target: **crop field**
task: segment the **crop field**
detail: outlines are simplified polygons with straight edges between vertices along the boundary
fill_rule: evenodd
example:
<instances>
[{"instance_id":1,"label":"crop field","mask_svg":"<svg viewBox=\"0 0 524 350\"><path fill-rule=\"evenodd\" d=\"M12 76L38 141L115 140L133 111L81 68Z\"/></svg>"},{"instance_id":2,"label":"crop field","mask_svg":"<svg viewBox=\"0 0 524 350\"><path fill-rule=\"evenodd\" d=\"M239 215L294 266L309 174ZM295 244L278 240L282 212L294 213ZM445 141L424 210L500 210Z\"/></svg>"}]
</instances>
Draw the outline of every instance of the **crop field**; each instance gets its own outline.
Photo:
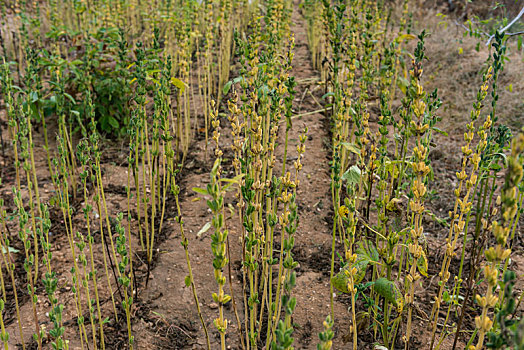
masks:
<instances>
[{"instance_id":1,"label":"crop field","mask_svg":"<svg viewBox=\"0 0 524 350\"><path fill-rule=\"evenodd\" d=\"M524 349L524 5L517 0L33 0L0 0L0 346L6 349L198 349L439 350Z\"/></svg>"}]
</instances>

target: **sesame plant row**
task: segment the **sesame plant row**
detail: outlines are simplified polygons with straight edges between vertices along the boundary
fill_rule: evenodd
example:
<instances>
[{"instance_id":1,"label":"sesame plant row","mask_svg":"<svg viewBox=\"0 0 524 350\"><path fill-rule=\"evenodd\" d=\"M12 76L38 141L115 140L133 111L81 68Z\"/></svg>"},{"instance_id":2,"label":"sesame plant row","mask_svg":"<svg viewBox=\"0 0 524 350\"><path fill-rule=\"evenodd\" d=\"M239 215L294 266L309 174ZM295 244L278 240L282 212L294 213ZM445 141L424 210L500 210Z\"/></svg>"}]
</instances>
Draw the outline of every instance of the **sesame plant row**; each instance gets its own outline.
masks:
<instances>
[{"instance_id":1,"label":"sesame plant row","mask_svg":"<svg viewBox=\"0 0 524 350\"><path fill-rule=\"evenodd\" d=\"M302 134L296 148L297 156L292 169L287 168L289 132L292 127L292 104L296 82L290 72L293 60L294 39L289 29L292 3L286 0L273 0L267 2L262 16L250 23L250 37L235 36L235 40L240 67L239 76L225 84L224 92L228 97L226 115L231 128L232 142L230 149L235 177L231 180L223 177L224 150L220 141L222 126L217 105L212 103L211 120L216 159L211 174L211 181L206 189L196 189L211 198L207 203L213 215L212 224L214 231L212 237L213 267L219 291L212 296L219 306L219 314L213 323L220 335L221 348L226 349L226 335L229 320L225 319L223 309L225 304L232 300L240 341L243 349L257 349L261 347L276 349L290 349L293 343L292 315L296 305L296 299L291 294L296 282L295 268L298 263L292 258L298 221L297 200L298 175L302 167L301 158L305 151L306 129ZM242 289L239 297L232 288L230 258L230 238L241 241L242 271ZM226 221L225 208L229 207L227 193L230 189L235 192L236 214ZM283 155L277 159L278 146L283 147ZM231 295L224 292L228 282Z\"/></svg>"},{"instance_id":2,"label":"sesame plant row","mask_svg":"<svg viewBox=\"0 0 524 350\"><path fill-rule=\"evenodd\" d=\"M438 128L440 100L436 91L426 92L423 86L423 67L426 57L424 44L427 33L412 34L407 0L395 13L385 3L372 1L303 1L303 11L308 27L307 33L313 63L320 72L325 91L324 99L332 127L331 192L334 212L331 263L331 311L327 327L338 318L350 317L349 333L353 349L359 348L359 332L365 329L370 332L375 343L391 349L400 344L405 348L413 348L414 314L418 309L417 290L429 287L428 277L437 277L438 285L432 287L434 298L430 315L424 321L430 332L429 349L440 349L447 338L452 338L453 349L460 347L458 340L465 327L464 313L476 310L481 313L465 334L467 347L481 349L488 332L491 338L487 346L493 348L515 345L517 319L509 323L513 328L510 332L501 321L491 319L487 314L491 307L499 317L508 308L515 315L515 299L507 301L500 276L506 276L505 283L511 283L511 272L507 273L511 246L518 224L518 215L522 211L521 176L511 175L523 166L519 146L521 135L515 137L513 148L514 166L505 157L511 142L511 130L497 122L498 77L503 69L507 38L498 32L495 36L492 50L464 137L461 163L457 165L457 186L454 191L456 202L447 222L449 233L443 249L444 258L438 275L429 276L425 221L436 217L425 204L430 199L431 183L434 173L429 156L436 133L444 133ZM349 316L334 314L334 291L350 295ZM457 254L458 241L462 240L458 273L451 278L450 263ZM418 39L413 55L407 52L405 42ZM506 229L496 220L501 210ZM491 248L491 231L499 244ZM491 102L491 108L483 112L485 102ZM504 167L506 171L504 185L500 188ZM504 200L510 186L512 199ZM399 24L391 25L393 15ZM467 264L469 277L463 276ZM395 99L398 91L404 95Z\"/></svg>"}]
</instances>

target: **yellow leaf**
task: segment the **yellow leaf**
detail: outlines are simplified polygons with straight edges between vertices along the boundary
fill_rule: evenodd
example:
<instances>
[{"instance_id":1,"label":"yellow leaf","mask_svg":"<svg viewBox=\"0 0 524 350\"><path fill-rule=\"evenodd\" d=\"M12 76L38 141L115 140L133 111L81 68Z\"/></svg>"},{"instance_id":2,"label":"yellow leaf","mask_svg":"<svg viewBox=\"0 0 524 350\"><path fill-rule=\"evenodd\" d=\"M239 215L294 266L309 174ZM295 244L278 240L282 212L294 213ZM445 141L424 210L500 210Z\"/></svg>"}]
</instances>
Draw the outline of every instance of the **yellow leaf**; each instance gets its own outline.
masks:
<instances>
[{"instance_id":1,"label":"yellow leaf","mask_svg":"<svg viewBox=\"0 0 524 350\"><path fill-rule=\"evenodd\" d=\"M415 36L411 34L402 34L397 37L397 41L400 42L408 41L416 39L416 36Z\"/></svg>"},{"instance_id":2,"label":"yellow leaf","mask_svg":"<svg viewBox=\"0 0 524 350\"><path fill-rule=\"evenodd\" d=\"M171 83L172 84L180 90L180 92L184 92L185 88L187 85L179 79L173 77L170 81Z\"/></svg>"}]
</instances>

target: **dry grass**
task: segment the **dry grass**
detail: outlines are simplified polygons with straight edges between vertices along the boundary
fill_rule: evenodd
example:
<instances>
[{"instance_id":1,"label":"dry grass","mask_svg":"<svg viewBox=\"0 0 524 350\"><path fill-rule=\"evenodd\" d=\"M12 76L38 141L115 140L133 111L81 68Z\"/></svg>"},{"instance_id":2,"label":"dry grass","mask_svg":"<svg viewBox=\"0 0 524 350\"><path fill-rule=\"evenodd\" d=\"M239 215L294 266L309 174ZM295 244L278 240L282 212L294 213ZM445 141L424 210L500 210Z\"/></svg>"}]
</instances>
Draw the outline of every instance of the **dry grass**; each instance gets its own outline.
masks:
<instances>
[{"instance_id":1,"label":"dry grass","mask_svg":"<svg viewBox=\"0 0 524 350\"><path fill-rule=\"evenodd\" d=\"M457 134L454 130L464 130L465 122L469 116L469 111L476 95L483 73L487 67L486 62L492 51L484 45L484 39L479 47L479 51L476 50L478 39L463 36L465 30L449 18L443 19L437 16L438 12L434 10L430 10L419 17L416 24L417 28L424 26L432 34L427 40L427 55L429 59L425 66L425 81L428 91L438 88L443 104L440 112L443 119L442 127L451 134ZM516 40L509 40L508 45L508 60L499 79L499 102L498 115L501 122L507 124L514 133L524 125L524 54L518 51Z\"/></svg>"}]
</instances>

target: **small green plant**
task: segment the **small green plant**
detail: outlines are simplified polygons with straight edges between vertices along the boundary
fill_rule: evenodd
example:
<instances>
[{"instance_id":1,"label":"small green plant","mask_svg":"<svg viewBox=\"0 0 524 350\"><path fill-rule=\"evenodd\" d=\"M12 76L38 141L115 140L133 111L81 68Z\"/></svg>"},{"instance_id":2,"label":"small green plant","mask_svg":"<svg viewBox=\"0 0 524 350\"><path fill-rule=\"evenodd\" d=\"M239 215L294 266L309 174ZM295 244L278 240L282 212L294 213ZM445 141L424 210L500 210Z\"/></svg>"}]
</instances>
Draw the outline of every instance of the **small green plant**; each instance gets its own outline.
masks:
<instances>
[{"instance_id":1,"label":"small green plant","mask_svg":"<svg viewBox=\"0 0 524 350\"><path fill-rule=\"evenodd\" d=\"M317 346L317 350L331 350L332 346L332 340L334 336L334 333L332 329L333 325L333 322L329 314L323 324L324 329L323 332L319 333L319 336L320 342Z\"/></svg>"}]
</instances>

